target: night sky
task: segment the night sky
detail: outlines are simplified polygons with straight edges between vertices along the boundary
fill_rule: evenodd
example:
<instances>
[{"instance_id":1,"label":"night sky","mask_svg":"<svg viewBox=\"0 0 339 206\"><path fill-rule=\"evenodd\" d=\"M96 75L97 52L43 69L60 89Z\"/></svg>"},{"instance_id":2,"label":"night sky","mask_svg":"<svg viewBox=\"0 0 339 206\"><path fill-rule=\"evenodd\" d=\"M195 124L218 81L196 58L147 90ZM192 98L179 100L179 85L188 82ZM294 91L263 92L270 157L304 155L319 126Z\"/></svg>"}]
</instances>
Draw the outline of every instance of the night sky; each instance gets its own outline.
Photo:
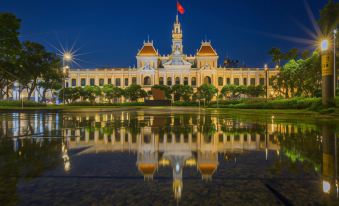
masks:
<instances>
[{"instance_id":1,"label":"night sky","mask_svg":"<svg viewBox=\"0 0 339 206\"><path fill-rule=\"evenodd\" d=\"M126 67L136 65L135 57L143 42L150 36L161 55L171 52L171 32L176 13L176 0L97 0L93 1L79 0L2 0L0 4L0 11L13 13L22 20L21 40L29 40L41 43L50 51L56 51L54 47L61 49L59 42L65 47L69 49L74 42L80 54L77 67L85 68L108 67ZM211 40L220 57L219 61L220 65L226 57L237 59L249 67L261 67L266 63L271 63L271 59L268 54L269 48L276 47L286 50L296 47L302 50L312 48L312 45L288 40L279 36L295 37L312 40L313 38L306 30L308 29L316 33L306 9L305 0L181 0L182 5L186 8L186 13L179 17L183 27L184 39L184 53L193 55L199 47L202 40ZM308 0L307 3L311 9L316 19L318 19L320 9L326 4L328 0Z\"/></svg>"}]
</instances>

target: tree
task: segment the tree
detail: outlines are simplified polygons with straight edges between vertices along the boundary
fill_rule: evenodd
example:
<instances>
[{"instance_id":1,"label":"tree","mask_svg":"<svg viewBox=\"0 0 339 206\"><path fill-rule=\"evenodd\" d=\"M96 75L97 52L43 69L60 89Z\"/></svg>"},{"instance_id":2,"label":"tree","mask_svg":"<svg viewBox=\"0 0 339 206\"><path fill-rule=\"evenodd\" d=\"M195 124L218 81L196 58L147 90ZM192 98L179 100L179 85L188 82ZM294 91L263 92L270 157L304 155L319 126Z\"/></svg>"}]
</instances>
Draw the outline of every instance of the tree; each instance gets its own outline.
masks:
<instances>
[{"instance_id":1,"label":"tree","mask_svg":"<svg viewBox=\"0 0 339 206\"><path fill-rule=\"evenodd\" d=\"M113 85L109 84L110 85L105 85L102 89L103 95L104 93L105 98L109 100L109 103L111 103L111 101L117 98L119 98L123 96L124 92L124 90L118 87L114 87Z\"/></svg>"},{"instance_id":2,"label":"tree","mask_svg":"<svg viewBox=\"0 0 339 206\"><path fill-rule=\"evenodd\" d=\"M81 96L84 100L88 100L93 104L94 104L96 97L100 96L101 94L101 88L97 86L85 86L81 91Z\"/></svg>"},{"instance_id":3,"label":"tree","mask_svg":"<svg viewBox=\"0 0 339 206\"><path fill-rule=\"evenodd\" d=\"M81 87L77 87L73 88L69 87L67 88L63 88L59 91L58 96L58 97L60 101L64 101L69 104L69 103L73 103L79 99L80 99L81 95L83 91L83 89Z\"/></svg>"},{"instance_id":4,"label":"tree","mask_svg":"<svg viewBox=\"0 0 339 206\"><path fill-rule=\"evenodd\" d=\"M339 3L332 0L329 0L327 4L325 6L320 12L320 18L318 22L321 30L324 35L326 36L330 36L332 32L339 24Z\"/></svg>"},{"instance_id":5,"label":"tree","mask_svg":"<svg viewBox=\"0 0 339 206\"><path fill-rule=\"evenodd\" d=\"M284 59L288 61L291 60L296 60L298 57L298 49L296 48L294 48L290 50L284 54Z\"/></svg>"},{"instance_id":6,"label":"tree","mask_svg":"<svg viewBox=\"0 0 339 206\"><path fill-rule=\"evenodd\" d=\"M48 91L52 92L53 91L57 91L61 89L62 88L63 74L61 70L59 65L54 68L49 69L46 73L43 74L41 81L38 82L38 87L41 88L42 88L42 95L41 93L42 98L42 102L46 102L46 95Z\"/></svg>"},{"instance_id":7,"label":"tree","mask_svg":"<svg viewBox=\"0 0 339 206\"><path fill-rule=\"evenodd\" d=\"M265 90L263 86L261 85L256 86L252 85L251 85L247 87L247 92L246 90L247 95L251 96L252 97L257 97L261 96L265 94Z\"/></svg>"},{"instance_id":8,"label":"tree","mask_svg":"<svg viewBox=\"0 0 339 206\"><path fill-rule=\"evenodd\" d=\"M40 79L49 75L50 71L56 68L60 65L60 59L55 55L51 53L47 52L43 46L37 43L27 41L22 44L22 50L20 55L20 59L21 69L19 80L22 86L23 84L25 89L27 89L28 95L28 99L30 99L38 84Z\"/></svg>"},{"instance_id":9,"label":"tree","mask_svg":"<svg viewBox=\"0 0 339 206\"><path fill-rule=\"evenodd\" d=\"M0 99L2 99L5 95L9 96L9 88L17 78L17 74L19 74L18 66L17 61L20 51L20 42L18 38L19 34L18 29L19 31L20 25L20 20L13 15L8 13L2 13L0 16L0 75Z\"/></svg>"},{"instance_id":10,"label":"tree","mask_svg":"<svg viewBox=\"0 0 339 206\"><path fill-rule=\"evenodd\" d=\"M140 98L143 98L148 96L146 91L142 89L143 88L139 85L135 85L133 84L131 85L125 89L124 94L124 96L128 99L133 102L138 102L136 101Z\"/></svg>"},{"instance_id":11,"label":"tree","mask_svg":"<svg viewBox=\"0 0 339 206\"><path fill-rule=\"evenodd\" d=\"M180 99L182 99L187 102L189 101L193 93L193 88L191 86L187 85L174 85L172 88L172 89L174 96L174 100L176 101L180 101Z\"/></svg>"},{"instance_id":12,"label":"tree","mask_svg":"<svg viewBox=\"0 0 339 206\"><path fill-rule=\"evenodd\" d=\"M199 96L204 99L205 99L208 104L216 94L217 94L218 90L214 85L208 84L204 84L202 85L198 88L198 95L196 96Z\"/></svg>"},{"instance_id":13,"label":"tree","mask_svg":"<svg viewBox=\"0 0 339 206\"><path fill-rule=\"evenodd\" d=\"M282 60L284 55L283 54L279 48L272 48L269 52L269 54L272 58L272 63L273 61L276 65L280 66L281 64L281 60Z\"/></svg>"}]
</instances>

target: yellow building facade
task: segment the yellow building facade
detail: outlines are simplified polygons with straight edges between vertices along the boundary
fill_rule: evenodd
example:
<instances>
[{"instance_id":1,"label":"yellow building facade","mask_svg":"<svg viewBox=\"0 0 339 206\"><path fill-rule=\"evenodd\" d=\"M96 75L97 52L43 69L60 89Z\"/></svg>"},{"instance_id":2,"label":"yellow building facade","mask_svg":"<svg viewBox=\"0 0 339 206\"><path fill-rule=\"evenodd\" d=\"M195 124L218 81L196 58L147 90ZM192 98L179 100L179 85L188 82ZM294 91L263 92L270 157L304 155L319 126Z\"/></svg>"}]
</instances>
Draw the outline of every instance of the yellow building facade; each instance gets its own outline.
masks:
<instances>
[{"instance_id":1,"label":"yellow building facade","mask_svg":"<svg viewBox=\"0 0 339 206\"><path fill-rule=\"evenodd\" d=\"M166 85L171 86L179 84L192 86L195 90L204 83L212 84L220 90L226 85L230 84L239 85L265 85L269 83L268 78L277 75L278 69L271 69L257 68L226 68L217 66L219 58L218 54L209 41L203 41L195 56L184 54L183 43L183 34L180 21L177 15L172 32L172 53L168 55L160 55L153 42L151 41L144 42L142 47L138 52L136 56L137 64L136 68L111 68L89 69L71 69L68 73L66 80L66 87L74 87L92 85L103 86L106 84L111 84L121 88L125 88L133 84L141 85L148 92L153 85ZM273 91L270 85L268 87L268 96L273 95Z\"/></svg>"}]
</instances>

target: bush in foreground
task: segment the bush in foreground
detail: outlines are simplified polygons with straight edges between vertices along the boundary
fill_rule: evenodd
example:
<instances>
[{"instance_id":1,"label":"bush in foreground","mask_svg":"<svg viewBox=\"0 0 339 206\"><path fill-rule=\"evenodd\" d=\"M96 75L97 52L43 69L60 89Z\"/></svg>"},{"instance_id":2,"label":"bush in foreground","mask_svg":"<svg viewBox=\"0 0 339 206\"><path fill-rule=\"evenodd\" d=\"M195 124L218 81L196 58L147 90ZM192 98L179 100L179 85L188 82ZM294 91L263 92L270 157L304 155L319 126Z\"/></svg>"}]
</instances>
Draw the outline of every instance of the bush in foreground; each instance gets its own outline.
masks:
<instances>
[{"instance_id":1,"label":"bush in foreground","mask_svg":"<svg viewBox=\"0 0 339 206\"><path fill-rule=\"evenodd\" d=\"M0 102L0 106L5 107L22 107L22 101L6 100L1 100ZM24 101L23 104L24 107L44 107L47 105L44 103L40 103L32 101Z\"/></svg>"},{"instance_id":2,"label":"bush in foreground","mask_svg":"<svg viewBox=\"0 0 339 206\"><path fill-rule=\"evenodd\" d=\"M144 106L146 105L142 102L134 102L118 103L93 103L85 101L83 102L76 102L66 105L69 106Z\"/></svg>"},{"instance_id":3,"label":"bush in foreground","mask_svg":"<svg viewBox=\"0 0 339 206\"><path fill-rule=\"evenodd\" d=\"M319 110L321 107L321 99L319 98L302 98L298 98L284 99L280 99L267 101L264 99L246 99L238 101L232 101L228 103L225 104L224 102L219 103L219 107L222 108L248 109L304 109ZM209 106L214 108L218 106L215 103Z\"/></svg>"}]
</instances>

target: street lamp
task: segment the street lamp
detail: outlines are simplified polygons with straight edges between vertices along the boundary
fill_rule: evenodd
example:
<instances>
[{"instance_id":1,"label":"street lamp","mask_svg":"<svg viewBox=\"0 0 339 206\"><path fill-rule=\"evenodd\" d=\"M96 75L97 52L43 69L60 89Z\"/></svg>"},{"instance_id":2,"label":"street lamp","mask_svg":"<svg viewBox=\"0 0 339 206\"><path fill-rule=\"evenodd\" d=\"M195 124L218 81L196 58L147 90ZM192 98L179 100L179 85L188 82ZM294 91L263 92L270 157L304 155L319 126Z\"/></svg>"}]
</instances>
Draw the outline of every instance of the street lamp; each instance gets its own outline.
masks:
<instances>
[{"instance_id":1,"label":"street lamp","mask_svg":"<svg viewBox=\"0 0 339 206\"><path fill-rule=\"evenodd\" d=\"M73 60L73 54L70 52L64 52L62 56L63 75L63 82L62 86L63 90L63 104L65 104L65 95L64 91L66 86L65 84L66 84L65 80L66 80L67 69L71 68L69 66L69 65Z\"/></svg>"},{"instance_id":2,"label":"street lamp","mask_svg":"<svg viewBox=\"0 0 339 206\"><path fill-rule=\"evenodd\" d=\"M331 57L329 49L329 40L324 38L321 42L320 46L321 52L321 57L322 77L322 103L324 107L330 107L334 100L334 90L333 92L334 86L334 79L333 77L334 75L332 67L332 63L333 63L330 59Z\"/></svg>"},{"instance_id":3,"label":"street lamp","mask_svg":"<svg viewBox=\"0 0 339 206\"><path fill-rule=\"evenodd\" d=\"M268 98L268 70L269 72L268 66L266 63L264 67L265 72L266 86L266 101Z\"/></svg>"},{"instance_id":4,"label":"street lamp","mask_svg":"<svg viewBox=\"0 0 339 206\"><path fill-rule=\"evenodd\" d=\"M334 29L333 34L333 52L334 56L333 54L334 62L334 71L333 69L334 73L334 98L336 95L337 82L336 67L336 39L337 29Z\"/></svg>"}]
</instances>

